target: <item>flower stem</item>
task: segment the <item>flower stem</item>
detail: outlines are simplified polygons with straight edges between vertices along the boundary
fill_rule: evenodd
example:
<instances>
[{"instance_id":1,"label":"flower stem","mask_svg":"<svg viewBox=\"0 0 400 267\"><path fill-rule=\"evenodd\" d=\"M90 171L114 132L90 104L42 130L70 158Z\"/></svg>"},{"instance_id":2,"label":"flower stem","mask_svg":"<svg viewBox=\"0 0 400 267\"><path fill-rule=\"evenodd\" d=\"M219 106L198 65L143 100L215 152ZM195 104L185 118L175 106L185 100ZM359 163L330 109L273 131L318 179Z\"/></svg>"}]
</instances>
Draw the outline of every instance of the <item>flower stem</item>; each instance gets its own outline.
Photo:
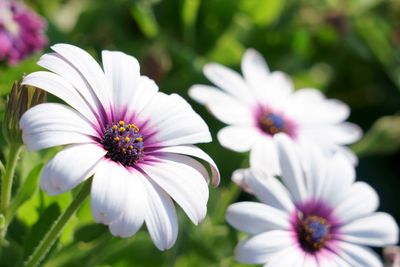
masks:
<instances>
[{"instance_id":1,"label":"flower stem","mask_svg":"<svg viewBox=\"0 0 400 267\"><path fill-rule=\"evenodd\" d=\"M23 147L19 144L11 143L7 161L5 168L4 174L1 185L1 198L0 211L6 219L7 213L10 203L12 187L15 170L20 153ZM0 245L2 245L4 239L7 231L7 225L5 224L0 230Z\"/></svg>"},{"instance_id":2,"label":"flower stem","mask_svg":"<svg viewBox=\"0 0 400 267\"><path fill-rule=\"evenodd\" d=\"M74 199L67 209L57 220L52 226L43 239L39 244L34 251L27 260L24 265L26 267L34 267L38 266L41 261L50 249L60 234L63 228L75 212L90 193L91 181L93 179L88 179L83 185L79 193Z\"/></svg>"}]
</instances>

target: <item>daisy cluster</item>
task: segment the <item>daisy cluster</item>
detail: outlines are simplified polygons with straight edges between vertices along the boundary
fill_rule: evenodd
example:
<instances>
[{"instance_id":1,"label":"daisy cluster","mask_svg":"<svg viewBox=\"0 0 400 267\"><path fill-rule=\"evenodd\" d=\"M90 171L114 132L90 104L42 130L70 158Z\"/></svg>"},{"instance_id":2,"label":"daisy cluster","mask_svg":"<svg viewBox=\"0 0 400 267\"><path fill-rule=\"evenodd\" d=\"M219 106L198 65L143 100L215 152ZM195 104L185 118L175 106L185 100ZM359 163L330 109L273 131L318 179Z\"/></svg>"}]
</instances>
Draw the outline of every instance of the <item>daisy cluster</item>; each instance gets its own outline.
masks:
<instances>
[{"instance_id":1,"label":"daisy cluster","mask_svg":"<svg viewBox=\"0 0 400 267\"><path fill-rule=\"evenodd\" d=\"M365 182L356 182L355 166L358 158L345 146L359 140L363 134L358 126L346 121L350 113L349 107L341 101L326 98L319 90L309 88L296 90L287 74L277 71L271 72L263 58L257 51L250 49L243 56L242 67L243 76L221 65L212 63L205 66L204 73L216 86L195 85L188 91L191 97L208 108L217 118L228 125L218 132L218 139L222 146L240 152L250 151L250 168L234 171L233 180L262 202L240 202L230 205L226 212L226 219L229 225L250 235L237 245L235 257L239 262L261 264L269 266L382 266L380 259L368 246L384 246L398 243L398 227L392 216L382 212L376 212L379 204L377 193ZM102 51L102 67L87 52L73 45L57 44L50 48L54 51L42 56L37 64L47 70L28 74L21 85L39 88L59 98L64 103L43 103L30 108L20 119L23 140L28 149L34 151L62 145L66 146L48 162L41 173L40 187L51 196L69 191L82 183L90 185L91 211L95 221L107 225L114 236L131 237L145 224L156 247L161 250L170 249L178 237L178 221L175 204L179 205L193 223L198 224L206 217L209 194L208 183L217 186L220 180L218 168L210 156L194 144L211 142L211 135L206 123L183 98L176 94L168 95L159 91L154 81L140 74L140 67L137 59L121 52Z\"/></svg>"},{"instance_id":2,"label":"daisy cluster","mask_svg":"<svg viewBox=\"0 0 400 267\"><path fill-rule=\"evenodd\" d=\"M358 141L363 134L357 125L345 121L350 113L349 107L341 101L326 98L319 90L309 88L294 90L292 81L285 73L278 71L271 72L261 55L253 49L249 49L244 54L241 66L243 77L236 72L218 64L207 64L204 69L204 74L216 86L194 85L189 91L190 96L199 103L205 105L214 116L228 125L218 132L218 140L223 147L239 152L250 151L250 168L236 170L231 178L238 184L262 202L240 202L233 204L226 211L226 221L235 228L250 235L236 246L235 259L243 263L262 264L266 266L383 266L380 258L369 246L379 247L398 243L399 228L391 215L381 212L376 212L379 204L377 193L367 183L355 181L356 174L354 166L357 162L356 156L345 145Z\"/></svg>"},{"instance_id":3,"label":"daisy cluster","mask_svg":"<svg viewBox=\"0 0 400 267\"><path fill-rule=\"evenodd\" d=\"M29 9L19 1L4 0L0 0L0 61L5 61L9 64L15 64L24 59L31 54L44 48L47 44L47 39L44 32L47 26L45 20Z\"/></svg>"}]
</instances>

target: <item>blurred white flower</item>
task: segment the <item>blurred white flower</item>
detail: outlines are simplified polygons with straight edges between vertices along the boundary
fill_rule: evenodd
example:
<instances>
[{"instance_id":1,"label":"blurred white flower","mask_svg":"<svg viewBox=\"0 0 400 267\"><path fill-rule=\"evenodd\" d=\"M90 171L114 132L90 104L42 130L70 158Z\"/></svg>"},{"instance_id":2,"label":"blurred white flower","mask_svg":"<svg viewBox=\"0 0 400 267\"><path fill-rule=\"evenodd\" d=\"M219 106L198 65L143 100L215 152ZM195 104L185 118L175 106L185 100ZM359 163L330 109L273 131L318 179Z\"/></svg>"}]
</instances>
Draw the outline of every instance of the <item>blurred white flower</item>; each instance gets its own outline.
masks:
<instances>
[{"instance_id":1,"label":"blurred white flower","mask_svg":"<svg viewBox=\"0 0 400 267\"><path fill-rule=\"evenodd\" d=\"M321 92L315 89L303 89L294 91L292 82L287 75L279 71L270 72L266 63L260 54L252 49L248 49L243 56L241 68L244 78L234 71L215 63L207 64L204 68L204 74L209 80L222 90L212 86L202 85L194 85L189 90L189 95L198 102L206 106L215 117L229 125L218 132L218 140L224 147L240 152L251 150L251 161L253 166L267 167L271 174L280 174L274 137L276 133L285 133L294 140L300 151L304 151L307 141L311 140L315 143L327 154L332 154L340 151L346 154L355 163L357 157L344 145L350 144L360 139L362 132L358 126L344 121L348 118L350 111L348 106L340 101L326 98Z\"/></svg>"},{"instance_id":2,"label":"blurred white flower","mask_svg":"<svg viewBox=\"0 0 400 267\"><path fill-rule=\"evenodd\" d=\"M264 203L250 202L241 202L233 204L227 209L226 218L231 225L239 230L249 233L250 237L239 243L236 249L236 260L245 263L265 264L269 267L279 266L338 266L342 267L351 266L382 266L380 259L368 246L383 246L398 243L398 226L391 215L381 212L375 212L380 202L376 193L368 184L361 182L355 182L355 171L353 165L342 154L338 153L330 157L325 157L316 147L310 146L309 157L310 162L308 170L302 169L298 155L294 150L294 144L286 135L278 134L276 138L279 160L282 170L282 183L275 177L262 172L250 170L246 177L246 182L258 199Z\"/></svg>"},{"instance_id":3,"label":"blurred white flower","mask_svg":"<svg viewBox=\"0 0 400 267\"><path fill-rule=\"evenodd\" d=\"M135 58L120 52L102 51L103 70L88 53L77 47L65 44L57 44L51 48L56 52L43 55L37 64L51 71L41 71L29 74L22 83L40 88L58 97L68 105L53 103L41 104L27 111L21 119L20 124L23 131L23 139L29 150L37 150L60 145L68 145L47 164L42 173L40 186L50 195L59 194L70 190L93 175L91 194L91 208L95 221L108 225L112 235L126 237L134 235L145 221L154 244L161 250L170 248L176 241L178 230L177 214L172 199L184 210L193 223L197 224L205 217L209 192L207 182L209 178L207 169L195 157L210 163L212 175L212 184L216 186L219 182L219 173L212 159L204 152L192 144L212 141L207 125L183 98L175 94L169 95L159 92L156 84L148 78L140 75L138 62Z\"/></svg>"}]
</instances>

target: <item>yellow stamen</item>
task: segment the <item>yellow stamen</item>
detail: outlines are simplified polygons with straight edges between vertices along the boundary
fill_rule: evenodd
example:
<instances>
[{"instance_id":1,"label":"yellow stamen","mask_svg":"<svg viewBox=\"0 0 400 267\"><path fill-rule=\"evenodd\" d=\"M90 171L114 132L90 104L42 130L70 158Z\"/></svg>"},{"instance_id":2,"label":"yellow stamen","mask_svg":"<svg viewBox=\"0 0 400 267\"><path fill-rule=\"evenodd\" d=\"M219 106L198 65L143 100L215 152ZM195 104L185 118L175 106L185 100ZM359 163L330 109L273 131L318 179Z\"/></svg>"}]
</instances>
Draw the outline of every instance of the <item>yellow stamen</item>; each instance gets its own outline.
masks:
<instances>
[{"instance_id":1,"label":"yellow stamen","mask_svg":"<svg viewBox=\"0 0 400 267\"><path fill-rule=\"evenodd\" d=\"M119 124L120 126L124 126L125 122L121 120L120 122L119 120Z\"/></svg>"},{"instance_id":2,"label":"yellow stamen","mask_svg":"<svg viewBox=\"0 0 400 267\"><path fill-rule=\"evenodd\" d=\"M135 140L139 142L142 142L143 140L143 138L141 137L137 137Z\"/></svg>"},{"instance_id":3,"label":"yellow stamen","mask_svg":"<svg viewBox=\"0 0 400 267\"><path fill-rule=\"evenodd\" d=\"M113 125L113 130L117 130L118 129L117 125Z\"/></svg>"},{"instance_id":4,"label":"yellow stamen","mask_svg":"<svg viewBox=\"0 0 400 267\"><path fill-rule=\"evenodd\" d=\"M125 141L128 142L130 141L130 138L129 137L125 137Z\"/></svg>"},{"instance_id":5,"label":"yellow stamen","mask_svg":"<svg viewBox=\"0 0 400 267\"><path fill-rule=\"evenodd\" d=\"M119 140L120 142L120 138L119 137L115 137L114 140L118 142Z\"/></svg>"},{"instance_id":6,"label":"yellow stamen","mask_svg":"<svg viewBox=\"0 0 400 267\"><path fill-rule=\"evenodd\" d=\"M124 127L120 127L119 130L120 132L124 132L125 130L125 128Z\"/></svg>"}]
</instances>

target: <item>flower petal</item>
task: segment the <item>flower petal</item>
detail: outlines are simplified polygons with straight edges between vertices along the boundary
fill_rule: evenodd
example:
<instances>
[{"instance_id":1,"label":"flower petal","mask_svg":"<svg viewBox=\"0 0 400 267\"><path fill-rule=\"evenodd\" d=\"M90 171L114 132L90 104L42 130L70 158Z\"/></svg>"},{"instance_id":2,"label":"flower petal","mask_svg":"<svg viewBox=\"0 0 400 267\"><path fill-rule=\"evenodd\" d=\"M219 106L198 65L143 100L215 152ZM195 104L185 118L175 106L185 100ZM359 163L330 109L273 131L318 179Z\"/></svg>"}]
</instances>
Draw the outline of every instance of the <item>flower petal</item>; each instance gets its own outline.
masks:
<instances>
[{"instance_id":1,"label":"flower petal","mask_svg":"<svg viewBox=\"0 0 400 267\"><path fill-rule=\"evenodd\" d=\"M80 144L78 145L72 145L57 153L56 156L47 163L41 175L41 187L50 195L60 194L70 190L94 174L96 167L106 153L104 149L94 144Z\"/></svg>"},{"instance_id":2,"label":"flower petal","mask_svg":"<svg viewBox=\"0 0 400 267\"><path fill-rule=\"evenodd\" d=\"M278 134L273 138L276 140L278 149L280 166L281 166L282 175L282 179L284 183L287 187L292 196L295 203L300 203L307 197L306 193L305 180L303 176L301 165L296 153L294 145L288 136L284 134Z\"/></svg>"},{"instance_id":3,"label":"flower petal","mask_svg":"<svg viewBox=\"0 0 400 267\"><path fill-rule=\"evenodd\" d=\"M263 264L267 262L271 257L275 253L287 247L292 245L293 242L289 232L280 230L274 230L253 236L246 240L240 242L236 248L235 257L237 261L244 263Z\"/></svg>"},{"instance_id":4,"label":"flower petal","mask_svg":"<svg viewBox=\"0 0 400 267\"><path fill-rule=\"evenodd\" d=\"M210 167L211 173L211 184L215 187L219 185L220 179L220 174L217 166L211 157L202 150L199 148L193 145L183 145L179 146L174 146L158 148L155 152L172 153L181 154L190 156L195 157L204 161L208 163ZM208 181L210 180L208 175L207 174L206 180Z\"/></svg>"},{"instance_id":5,"label":"flower petal","mask_svg":"<svg viewBox=\"0 0 400 267\"><path fill-rule=\"evenodd\" d=\"M29 150L37 150L49 147L73 143L91 143L98 134L92 125L76 111L63 104L51 103L44 103L36 106L30 109L21 117L20 126L23 132L23 139Z\"/></svg>"},{"instance_id":6,"label":"flower petal","mask_svg":"<svg viewBox=\"0 0 400 267\"><path fill-rule=\"evenodd\" d=\"M253 89L260 88L264 83L266 78L270 75L270 71L267 64L261 54L254 49L247 49L244 54L241 63L241 69L244 77L246 81L250 84Z\"/></svg>"},{"instance_id":7,"label":"flower petal","mask_svg":"<svg viewBox=\"0 0 400 267\"><path fill-rule=\"evenodd\" d=\"M227 124L240 125L249 125L253 124L253 115L250 108L245 105L230 95L216 88L211 86L201 85L193 85L189 90L189 96L196 101L201 104L206 106L209 111L218 119L223 122Z\"/></svg>"},{"instance_id":8,"label":"flower petal","mask_svg":"<svg viewBox=\"0 0 400 267\"><path fill-rule=\"evenodd\" d=\"M173 202L166 192L148 178L143 177L139 177L141 180L147 192L147 203L145 219L146 225L150 235L156 247L160 250L165 250L171 248L174 244L176 240L178 232L178 224L176 211Z\"/></svg>"},{"instance_id":9,"label":"flower petal","mask_svg":"<svg viewBox=\"0 0 400 267\"><path fill-rule=\"evenodd\" d=\"M278 176L282 173L281 172L278 157L278 153L277 149L276 144L273 138L259 138L257 142L252 148L250 152L250 164L251 168L256 169L260 169L266 172L271 175Z\"/></svg>"},{"instance_id":10,"label":"flower petal","mask_svg":"<svg viewBox=\"0 0 400 267\"><path fill-rule=\"evenodd\" d=\"M148 176L171 196L182 208L194 224L198 224L206 215L208 196L208 187L202 173L207 172L201 164L192 158L183 155L173 154L166 154L159 157L157 162L146 165L141 165L140 167Z\"/></svg>"},{"instance_id":11,"label":"flower petal","mask_svg":"<svg viewBox=\"0 0 400 267\"><path fill-rule=\"evenodd\" d=\"M298 267L306 266L307 265L303 265L304 261L305 254L301 249L291 245L273 254L270 258L270 259L264 267L268 266L269 267L279 267L283 266Z\"/></svg>"},{"instance_id":12,"label":"flower petal","mask_svg":"<svg viewBox=\"0 0 400 267\"><path fill-rule=\"evenodd\" d=\"M50 72L42 71L37 71L39 72L34 72L26 76L22 81L22 85L28 85L32 86L37 87L49 93L54 95L64 101L69 105L75 109L81 114L89 120L95 122L97 119L92 111L85 101L79 94L71 84L67 82L64 78L56 74Z\"/></svg>"},{"instance_id":13,"label":"flower petal","mask_svg":"<svg viewBox=\"0 0 400 267\"><path fill-rule=\"evenodd\" d=\"M109 51L102 51L102 56L103 66L106 77L112 85L114 101L114 109L116 109L116 113L123 117L124 113L129 114L133 113L138 113L148 104L158 91L158 88L154 81L144 76L140 76L140 67L138 61L133 57L121 52Z\"/></svg>"},{"instance_id":14,"label":"flower petal","mask_svg":"<svg viewBox=\"0 0 400 267\"><path fill-rule=\"evenodd\" d=\"M337 203L344 199L347 195L355 179L355 170L352 164L344 155L340 153L336 153L329 161L327 167L327 171L323 186L320 191L320 196L332 207L336 207Z\"/></svg>"},{"instance_id":15,"label":"flower petal","mask_svg":"<svg viewBox=\"0 0 400 267\"><path fill-rule=\"evenodd\" d=\"M342 258L351 266L364 267L364 266L373 267L379 267L383 266L383 265L377 254L371 249L358 245L353 244L346 242L338 242L339 249L335 252Z\"/></svg>"},{"instance_id":16,"label":"flower petal","mask_svg":"<svg viewBox=\"0 0 400 267\"><path fill-rule=\"evenodd\" d=\"M227 126L219 131L217 136L219 141L221 145L229 149L233 150L237 152L244 152L250 150L252 146L256 143L257 139L260 138L260 135L254 127L229 126Z\"/></svg>"},{"instance_id":17,"label":"flower petal","mask_svg":"<svg viewBox=\"0 0 400 267\"><path fill-rule=\"evenodd\" d=\"M245 183L250 187L252 191L258 199L264 203L277 209L287 211L285 212L290 213L294 210L294 205L286 188L274 177L258 171L253 170L247 173L245 177Z\"/></svg>"},{"instance_id":18,"label":"flower petal","mask_svg":"<svg viewBox=\"0 0 400 267\"><path fill-rule=\"evenodd\" d=\"M106 78L103 71L99 65L89 53L78 47L72 45L66 44L56 44L51 47L53 51L57 53L61 56L80 72L90 86L95 89L94 91L97 95L98 98L103 105L107 115L111 115L112 93L110 87L111 85Z\"/></svg>"},{"instance_id":19,"label":"flower petal","mask_svg":"<svg viewBox=\"0 0 400 267\"><path fill-rule=\"evenodd\" d=\"M289 98L285 106L285 110L288 116L294 118L296 122L307 125L308 128L313 125L328 124L337 124L347 119L350 113L350 108L344 103L338 100L326 98L320 90L305 88L295 91Z\"/></svg>"},{"instance_id":20,"label":"flower petal","mask_svg":"<svg viewBox=\"0 0 400 267\"><path fill-rule=\"evenodd\" d=\"M354 219L363 217L375 211L378 207L379 203L379 199L377 194L375 190L369 185L363 182L355 182L351 187L347 195L337 206L334 211L335 217L340 218L342 223L347 223Z\"/></svg>"},{"instance_id":21,"label":"flower petal","mask_svg":"<svg viewBox=\"0 0 400 267\"><path fill-rule=\"evenodd\" d=\"M96 222L108 225L119 219L124 210L128 192L127 185L128 184L127 180L131 178L131 174L120 164L110 160L104 160L99 165L93 179L91 191L91 208L93 216Z\"/></svg>"},{"instance_id":22,"label":"flower petal","mask_svg":"<svg viewBox=\"0 0 400 267\"><path fill-rule=\"evenodd\" d=\"M255 103L255 99L252 95L247 85L241 76L236 72L226 67L216 63L210 63L204 66L203 71L206 77L214 84L218 87L222 89L233 96L237 99L245 104L251 104L251 105Z\"/></svg>"},{"instance_id":23,"label":"flower petal","mask_svg":"<svg viewBox=\"0 0 400 267\"><path fill-rule=\"evenodd\" d=\"M125 181L127 182L126 187L128 192L127 193L124 205L124 210L123 210L120 218L110 224L109 228L111 232L114 236L127 237L133 236L140 228L144 221L146 210L146 206L147 200L144 187L139 177L137 176L142 176L142 174L135 170L131 170L131 176Z\"/></svg>"},{"instance_id":24,"label":"flower petal","mask_svg":"<svg viewBox=\"0 0 400 267\"><path fill-rule=\"evenodd\" d=\"M99 112L102 108L102 104L96 94L98 92L92 88L87 82L80 72L66 60L63 57L56 53L49 53L41 56L37 64L59 75L74 87L77 92L82 95L83 99L87 102L93 112L98 116L103 115Z\"/></svg>"},{"instance_id":25,"label":"flower petal","mask_svg":"<svg viewBox=\"0 0 400 267\"><path fill-rule=\"evenodd\" d=\"M340 238L345 241L362 245L373 246L380 246L393 245L398 242L399 229L393 217L386 213L378 212L363 218L357 219L347 224L340 228L340 233L342 234Z\"/></svg>"},{"instance_id":26,"label":"flower petal","mask_svg":"<svg viewBox=\"0 0 400 267\"><path fill-rule=\"evenodd\" d=\"M359 140L362 136L362 131L360 127L352 123L346 122L341 122L343 123L332 125L327 125L323 126L319 125L315 127L302 127L300 130L299 135L303 134L309 136L307 137L311 139L320 144L331 144L344 145L353 143Z\"/></svg>"},{"instance_id":27,"label":"flower petal","mask_svg":"<svg viewBox=\"0 0 400 267\"><path fill-rule=\"evenodd\" d=\"M225 217L228 223L237 229L251 234L258 234L265 231L270 230L289 230L290 226L290 220L288 214L277 209L266 205L261 203L253 202L239 202L231 205L227 209Z\"/></svg>"},{"instance_id":28,"label":"flower petal","mask_svg":"<svg viewBox=\"0 0 400 267\"><path fill-rule=\"evenodd\" d=\"M147 136L146 147L152 147L173 146L185 144L190 144L207 142L211 142L211 136L208 127L204 121L191 107L183 98L176 94L168 95L159 92L146 107L142 111L137 117L144 120L141 129L143 132L144 136Z\"/></svg>"}]
</instances>

